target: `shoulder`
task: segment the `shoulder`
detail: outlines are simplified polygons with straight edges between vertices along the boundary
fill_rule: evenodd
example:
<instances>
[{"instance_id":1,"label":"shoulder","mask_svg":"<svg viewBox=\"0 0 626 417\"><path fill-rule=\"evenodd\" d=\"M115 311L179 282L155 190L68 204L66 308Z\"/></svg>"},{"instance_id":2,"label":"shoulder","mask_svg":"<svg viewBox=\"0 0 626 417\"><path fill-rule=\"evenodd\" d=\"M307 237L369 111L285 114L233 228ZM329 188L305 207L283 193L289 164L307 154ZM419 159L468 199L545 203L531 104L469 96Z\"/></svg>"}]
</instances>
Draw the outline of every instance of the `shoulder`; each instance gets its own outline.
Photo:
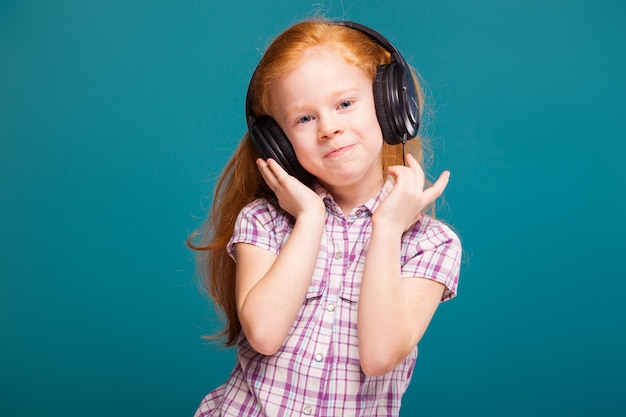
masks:
<instances>
[{"instance_id":1,"label":"shoulder","mask_svg":"<svg viewBox=\"0 0 626 417\"><path fill-rule=\"evenodd\" d=\"M434 280L444 284L446 288L442 297L443 302L456 296L458 284L462 254L462 250L460 238L452 228L441 221L424 215L412 228L403 235L402 244L402 271L404 277L420 277Z\"/></svg>"},{"instance_id":2,"label":"shoulder","mask_svg":"<svg viewBox=\"0 0 626 417\"><path fill-rule=\"evenodd\" d=\"M236 220L231 238L227 246L227 251L235 259L234 246L237 243L248 243L276 253L281 249L284 242L289 235L293 227L294 222L292 217L278 206L276 202L265 198L261 198L253 201L245 206L239 213Z\"/></svg>"},{"instance_id":3,"label":"shoulder","mask_svg":"<svg viewBox=\"0 0 626 417\"><path fill-rule=\"evenodd\" d=\"M449 226L440 220L427 216L423 216L411 229L407 231L403 237L403 241L420 242L421 245L434 246L439 246L443 244L460 248L461 246L461 242L457 233Z\"/></svg>"},{"instance_id":4,"label":"shoulder","mask_svg":"<svg viewBox=\"0 0 626 417\"><path fill-rule=\"evenodd\" d=\"M403 235L402 240L402 254L403 262L409 263L416 263L423 266L428 269L441 269L445 263L446 269L458 272L462 256L462 248L460 239L456 232L454 232L450 226L441 221L428 216L423 216L414 226Z\"/></svg>"},{"instance_id":5,"label":"shoulder","mask_svg":"<svg viewBox=\"0 0 626 417\"><path fill-rule=\"evenodd\" d=\"M274 224L277 222L282 222L286 221L289 222L291 216L283 210L280 207L275 200L271 200L266 198L259 198L247 204L239 213L237 223L240 223L245 220L252 221L263 224L263 223Z\"/></svg>"}]
</instances>

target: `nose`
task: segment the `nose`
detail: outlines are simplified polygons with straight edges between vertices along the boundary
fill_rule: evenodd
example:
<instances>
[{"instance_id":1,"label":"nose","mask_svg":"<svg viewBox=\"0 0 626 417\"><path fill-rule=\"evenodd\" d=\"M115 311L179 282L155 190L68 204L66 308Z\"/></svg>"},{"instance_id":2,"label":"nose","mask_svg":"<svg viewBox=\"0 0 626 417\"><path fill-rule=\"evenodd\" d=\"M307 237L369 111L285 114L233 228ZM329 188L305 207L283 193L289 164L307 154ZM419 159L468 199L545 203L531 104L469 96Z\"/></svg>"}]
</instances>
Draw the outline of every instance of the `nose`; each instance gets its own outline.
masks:
<instances>
[{"instance_id":1,"label":"nose","mask_svg":"<svg viewBox=\"0 0 626 417\"><path fill-rule=\"evenodd\" d=\"M319 118L319 133L320 139L327 140L331 139L343 132L343 126L339 117L331 114L327 114Z\"/></svg>"}]
</instances>

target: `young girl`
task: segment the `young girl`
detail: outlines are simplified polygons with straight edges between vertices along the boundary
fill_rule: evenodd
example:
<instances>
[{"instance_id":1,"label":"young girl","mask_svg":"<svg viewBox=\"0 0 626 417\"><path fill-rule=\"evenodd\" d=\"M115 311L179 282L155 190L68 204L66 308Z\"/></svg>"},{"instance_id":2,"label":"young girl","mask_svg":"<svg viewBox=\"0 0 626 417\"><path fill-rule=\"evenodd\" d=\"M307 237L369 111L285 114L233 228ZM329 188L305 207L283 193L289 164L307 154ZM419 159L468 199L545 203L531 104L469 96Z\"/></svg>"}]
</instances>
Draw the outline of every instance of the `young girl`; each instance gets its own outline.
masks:
<instances>
[{"instance_id":1,"label":"young girl","mask_svg":"<svg viewBox=\"0 0 626 417\"><path fill-rule=\"evenodd\" d=\"M217 184L212 212L203 229L192 235L190 246L197 250L204 288L223 311L228 325L221 335L238 349L237 362L227 382L205 396L195 416L397 416L417 358L417 346L440 302L456 296L461 250L459 239L446 225L423 213L443 193L450 175L445 171L431 187L425 188L420 137L416 137L422 101L416 78L395 48L379 34L354 22L304 21L286 30L269 46L251 80L246 107L249 129Z\"/></svg>"}]
</instances>

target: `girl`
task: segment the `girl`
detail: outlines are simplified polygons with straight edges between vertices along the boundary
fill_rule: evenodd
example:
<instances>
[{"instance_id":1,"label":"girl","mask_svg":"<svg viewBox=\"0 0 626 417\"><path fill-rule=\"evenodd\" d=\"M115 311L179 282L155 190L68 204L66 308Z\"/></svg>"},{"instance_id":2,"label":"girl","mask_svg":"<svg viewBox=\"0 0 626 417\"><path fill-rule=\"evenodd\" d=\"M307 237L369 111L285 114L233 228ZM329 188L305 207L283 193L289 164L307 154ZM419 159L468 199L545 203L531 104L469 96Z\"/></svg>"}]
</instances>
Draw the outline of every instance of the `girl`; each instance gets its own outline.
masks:
<instances>
[{"instance_id":1,"label":"girl","mask_svg":"<svg viewBox=\"0 0 626 417\"><path fill-rule=\"evenodd\" d=\"M212 211L203 229L192 235L189 245L197 251L204 288L226 315L225 344L238 346L237 362L227 382L205 396L195 416L397 416L417 358L417 346L440 302L456 296L461 249L458 237L442 223L422 213L443 193L450 175L446 170L430 188L425 188L421 143L417 131L422 101L416 78L392 44L375 31L351 22L304 21L286 30L269 46L251 80L246 107L249 129L217 184Z\"/></svg>"}]
</instances>

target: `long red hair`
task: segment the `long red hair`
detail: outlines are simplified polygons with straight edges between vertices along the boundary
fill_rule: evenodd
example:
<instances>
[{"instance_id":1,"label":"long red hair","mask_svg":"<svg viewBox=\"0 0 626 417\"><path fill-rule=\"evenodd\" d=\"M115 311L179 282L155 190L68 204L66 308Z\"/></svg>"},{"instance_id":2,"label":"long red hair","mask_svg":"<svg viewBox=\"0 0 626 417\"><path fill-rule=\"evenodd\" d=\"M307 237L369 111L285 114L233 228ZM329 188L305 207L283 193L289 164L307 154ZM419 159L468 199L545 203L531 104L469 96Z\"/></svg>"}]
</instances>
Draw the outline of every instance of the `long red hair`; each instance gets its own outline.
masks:
<instances>
[{"instance_id":1,"label":"long red hair","mask_svg":"<svg viewBox=\"0 0 626 417\"><path fill-rule=\"evenodd\" d=\"M226 247L232 235L238 213L249 203L260 197L275 198L271 190L267 187L258 170L255 162L259 155L252 143L250 137L246 134L222 173L216 185L212 207L207 219L201 227L188 237L187 245L197 252L197 265L200 288L224 314L227 323L224 330L207 338L224 337L226 346L234 345L242 328L237 315L235 296L235 278L236 264L228 254ZM272 104L270 91L275 80L293 70L307 49L315 47L329 48L350 63L359 67L374 80L377 66L391 62L387 51L362 32L324 20L307 20L290 27L276 38L268 48L260 62L250 86L253 99L251 105L253 113L258 116L271 115ZM403 148L397 145L391 146L384 141L381 154L382 168L381 176L385 176L389 165L403 164ZM423 162L422 140L419 136L407 142L405 151L413 154L419 162ZM414 75L420 98L419 108L423 108L423 95Z\"/></svg>"}]
</instances>

